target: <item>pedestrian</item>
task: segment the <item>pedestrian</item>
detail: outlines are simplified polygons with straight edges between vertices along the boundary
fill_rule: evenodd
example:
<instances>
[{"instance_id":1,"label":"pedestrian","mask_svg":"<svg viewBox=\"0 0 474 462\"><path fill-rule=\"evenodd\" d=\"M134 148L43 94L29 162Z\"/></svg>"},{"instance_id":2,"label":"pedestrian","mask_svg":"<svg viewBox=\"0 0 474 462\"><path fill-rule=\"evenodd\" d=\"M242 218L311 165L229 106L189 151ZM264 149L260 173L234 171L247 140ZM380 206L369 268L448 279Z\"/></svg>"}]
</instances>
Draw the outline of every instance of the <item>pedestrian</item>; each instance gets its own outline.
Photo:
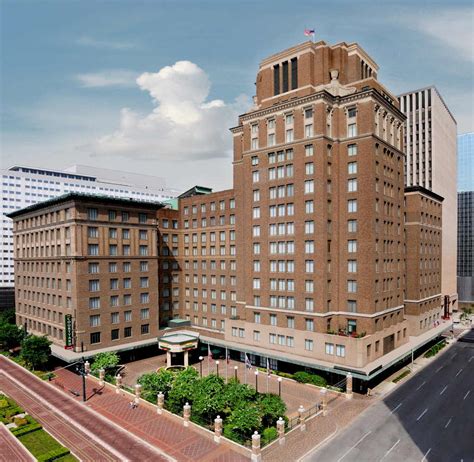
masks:
<instances>
[{"instance_id":1,"label":"pedestrian","mask_svg":"<svg viewBox=\"0 0 474 462\"><path fill-rule=\"evenodd\" d=\"M132 409L133 409L133 406L134 404L132 400L130 403L129 401L129 408Z\"/></svg>"}]
</instances>

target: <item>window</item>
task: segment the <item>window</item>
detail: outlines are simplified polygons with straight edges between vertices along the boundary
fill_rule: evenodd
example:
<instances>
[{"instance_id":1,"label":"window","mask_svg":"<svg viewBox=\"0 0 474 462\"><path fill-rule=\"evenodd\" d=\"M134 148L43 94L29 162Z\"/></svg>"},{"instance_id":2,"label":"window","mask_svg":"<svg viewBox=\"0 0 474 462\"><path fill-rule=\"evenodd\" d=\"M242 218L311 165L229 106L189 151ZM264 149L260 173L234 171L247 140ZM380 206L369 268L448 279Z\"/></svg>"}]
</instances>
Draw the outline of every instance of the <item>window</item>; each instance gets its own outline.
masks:
<instances>
[{"instance_id":1,"label":"window","mask_svg":"<svg viewBox=\"0 0 474 462\"><path fill-rule=\"evenodd\" d=\"M119 296L117 295L115 295L110 297L110 305L114 307L119 305Z\"/></svg>"},{"instance_id":2,"label":"window","mask_svg":"<svg viewBox=\"0 0 474 462\"><path fill-rule=\"evenodd\" d=\"M148 238L148 231L146 230L140 230L139 233L139 239L142 240L147 240Z\"/></svg>"},{"instance_id":3,"label":"window","mask_svg":"<svg viewBox=\"0 0 474 462\"><path fill-rule=\"evenodd\" d=\"M343 345L336 345L336 356L341 357L345 357L345 346Z\"/></svg>"},{"instance_id":4,"label":"window","mask_svg":"<svg viewBox=\"0 0 474 462\"><path fill-rule=\"evenodd\" d=\"M285 140L288 144L288 142L293 142L294 138L294 133L293 129L287 129L285 133Z\"/></svg>"},{"instance_id":5,"label":"window","mask_svg":"<svg viewBox=\"0 0 474 462\"><path fill-rule=\"evenodd\" d=\"M309 138L313 136L313 124L306 124L305 127L305 138Z\"/></svg>"},{"instance_id":6,"label":"window","mask_svg":"<svg viewBox=\"0 0 474 462\"><path fill-rule=\"evenodd\" d=\"M307 175L311 175L314 174L314 164L311 162L305 164L305 172Z\"/></svg>"},{"instance_id":7,"label":"window","mask_svg":"<svg viewBox=\"0 0 474 462\"><path fill-rule=\"evenodd\" d=\"M313 145L306 145L305 148L305 156L308 157L313 155L314 154L314 150Z\"/></svg>"},{"instance_id":8,"label":"window","mask_svg":"<svg viewBox=\"0 0 474 462\"><path fill-rule=\"evenodd\" d=\"M99 263L89 263L88 267L89 269L89 273L94 274L99 273Z\"/></svg>"},{"instance_id":9,"label":"window","mask_svg":"<svg viewBox=\"0 0 474 462\"><path fill-rule=\"evenodd\" d=\"M109 221L113 221L116 220L117 214L115 210L109 210L108 213L108 217Z\"/></svg>"},{"instance_id":10,"label":"window","mask_svg":"<svg viewBox=\"0 0 474 462\"><path fill-rule=\"evenodd\" d=\"M273 314L270 314L270 325L275 326L277 326L277 315Z\"/></svg>"},{"instance_id":11,"label":"window","mask_svg":"<svg viewBox=\"0 0 474 462\"><path fill-rule=\"evenodd\" d=\"M305 183L305 194L314 193L314 180L306 180Z\"/></svg>"},{"instance_id":12,"label":"window","mask_svg":"<svg viewBox=\"0 0 474 462\"><path fill-rule=\"evenodd\" d=\"M144 261L140 262L140 271L143 272L147 272L148 270L148 263L147 261Z\"/></svg>"},{"instance_id":13,"label":"window","mask_svg":"<svg viewBox=\"0 0 474 462\"><path fill-rule=\"evenodd\" d=\"M125 327L124 330L124 337L131 337L132 335L132 328L130 325L129 327Z\"/></svg>"},{"instance_id":14,"label":"window","mask_svg":"<svg viewBox=\"0 0 474 462\"><path fill-rule=\"evenodd\" d=\"M357 230L357 220L348 220L348 232L356 232Z\"/></svg>"},{"instance_id":15,"label":"window","mask_svg":"<svg viewBox=\"0 0 474 462\"><path fill-rule=\"evenodd\" d=\"M140 277L140 288L148 288L149 286L149 278L147 277Z\"/></svg>"},{"instance_id":16,"label":"window","mask_svg":"<svg viewBox=\"0 0 474 462\"><path fill-rule=\"evenodd\" d=\"M353 137L357 136L357 125L354 123L350 123L352 124L348 124L348 137Z\"/></svg>"},{"instance_id":17,"label":"window","mask_svg":"<svg viewBox=\"0 0 474 462\"><path fill-rule=\"evenodd\" d=\"M117 237L117 228L109 228L109 238L112 239L116 239Z\"/></svg>"},{"instance_id":18,"label":"window","mask_svg":"<svg viewBox=\"0 0 474 462\"><path fill-rule=\"evenodd\" d=\"M269 146L274 146L275 144L275 133L268 133L267 144Z\"/></svg>"},{"instance_id":19,"label":"window","mask_svg":"<svg viewBox=\"0 0 474 462\"><path fill-rule=\"evenodd\" d=\"M305 241L305 253L308 254L314 253L314 241Z\"/></svg>"},{"instance_id":20,"label":"window","mask_svg":"<svg viewBox=\"0 0 474 462\"><path fill-rule=\"evenodd\" d=\"M314 310L314 300L311 298L306 298L305 301L305 310L309 312L313 312Z\"/></svg>"},{"instance_id":21,"label":"window","mask_svg":"<svg viewBox=\"0 0 474 462\"><path fill-rule=\"evenodd\" d=\"M325 343L325 353L329 355L333 355L334 353L334 344L330 343Z\"/></svg>"},{"instance_id":22,"label":"window","mask_svg":"<svg viewBox=\"0 0 474 462\"><path fill-rule=\"evenodd\" d=\"M305 339L305 350L309 351L313 351L313 340L307 339Z\"/></svg>"},{"instance_id":23,"label":"window","mask_svg":"<svg viewBox=\"0 0 474 462\"><path fill-rule=\"evenodd\" d=\"M89 283L89 291L94 292L99 291L100 289L100 287L99 280L90 280Z\"/></svg>"},{"instance_id":24,"label":"window","mask_svg":"<svg viewBox=\"0 0 474 462\"><path fill-rule=\"evenodd\" d=\"M305 263L305 269L306 273L313 273L314 271L314 261L312 260L306 260Z\"/></svg>"},{"instance_id":25,"label":"window","mask_svg":"<svg viewBox=\"0 0 474 462\"><path fill-rule=\"evenodd\" d=\"M88 255L92 256L96 256L99 255L99 245L97 244L89 244L88 247Z\"/></svg>"},{"instance_id":26,"label":"window","mask_svg":"<svg viewBox=\"0 0 474 462\"><path fill-rule=\"evenodd\" d=\"M348 180L348 192L357 192L357 179L353 178Z\"/></svg>"},{"instance_id":27,"label":"window","mask_svg":"<svg viewBox=\"0 0 474 462\"><path fill-rule=\"evenodd\" d=\"M122 222L128 222L129 220L129 213L127 212L122 212L121 216L122 218Z\"/></svg>"},{"instance_id":28,"label":"window","mask_svg":"<svg viewBox=\"0 0 474 462\"><path fill-rule=\"evenodd\" d=\"M110 262L109 265L109 272L112 273L116 273L117 271L117 263L113 262Z\"/></svg>"},{"instance_id":29,"label":"window","mask_svg":"<svg viewBox=\"0 0 474 462\"><path fill-rule=\"evenodd\" d=\"M131 278L124 278L123 281L123 288L128 289L132 288L131 287Z\"/></svg>"},{"instance_id":30,"label":"window","mask_svg":"<svg viewBox=\"0 0 474 462\"><path fill-rule=\"evenodd\" d=\"M99 332L94 332L90 334L90 343L92 344L96 344L101 342L101 333Z\"/></svg>"},{"instance_id":31,"label":"window","mask_svg":"<svg viewBox=\"0 0 474 462\"><path fill-rule=\"evenodd\" d=\"M356 117L357 111L355 107L351 108L349 108L348 111L348 117L351 118Z\"/></svg>"},{"instance_id":32,"label":"window","mask_svg":"<svg viewBox=\"0 0 474 462\"><path fill-rule=\"evenodd\" d=\"M119 312L115 312L111 313L111 324L119 324L120 320Z\"/></svg>"},{"instance_id":33,"label":"window","mask_svg":"<svg viewBox=\"0 0 474 462\"><path fill-rule=\"evenodd\" d=\"M348 211L349 213L353 213L357 212L357 200L355 199L350 199L352 200L348 200Z\"/></svg>"},{"instance_id":34,"label":"window","mask_svg":"<svg viewBox=\"0 0 474 462\"><path fill-rule=\"evenodd\" d=\"M260 341L260 331L253 331L253 340L257 342Z\"/></svg>"},{"instance_id":35,"label":"window","mask_svg":"<svg viewBox=\"0 0 474 462\"><path fill-rule=\"evenodd\" d=\"M256 278L254 278L253 281L253 289L260 289L260 279Z\"/></svg>"},{"instance_id":36,"label":"window","mask_svg":"<svg viewBox=\"0 0 474 462\"><path fill-rule=\"evenodd\" d=\"M110 245L109 246L109 255L113 256L117 256L117 246L116 244L112 244Z\"/></svg>"},{"instance_id":37,"label":"window","mask_svg":"<svg viewBox=\"0 0 474 462\"><path fill-rule=\"evenodd\" d=\"M111 279L110 282L110 289L115 290L117 290L119 287L119 283L118 279Z\"/></svg>"},{"instance_id":38,"label":"window","mask_svg":"<svg viewBox=\"0 0 474 462\"><path fill-rule=\"evenodd\" d=\"M128 306L132 304L132 298L130 294L127 294L123 296L123 304L126 306Z\"/></svg>"},{"instance_id":39,"label":"window","mask_svg":"<svg viewBox=\"0 0 474 462\"><path fill-rule=\"evenodd\" d=\"M349 163L348 164L348 174L357 174L357 162L351 162Z\"/></svg>"},{"instance_id":40,"label":"window","mask_svg":"<svg viewBox=\"0 0 474 462\"><path fill-rule=\"evenodd\" d=\"M147 223L147 214L145 213L139 213L139 223Z\"/></svg>"},{"instance_id":41,"label":"window","mask_svg":"<svg viewBox=\"0 0 474 462\"><path fill-rule=\"evenodd\" d=\"M307 331L314 331L314 320L312 319L305 319L305 327Z\"/></svg>"},{"instance_id":42,"label":"window","mask_svg":"<svg viewBox=\"0 0 474 462\"><path fill-rule=\"evenodd\" d=\"M89 308L93 309L97 309L100 308L100 297L92 297L90 298L89 299Z\"/></svg>"},{"instance_id":43,"label":"window","mask_svg":"<svg viewBox=\"0 0 474 462\"><path fill-rule=\"evenodd\" d=\"M348 280L347 289L349 293L356 293L357 291L357 281L355 280Z\"/></svg>"},{"instance_id":44,"label":"window","mask_svg":"<svg viewBox=\"0 0 474 462\"><path fill-rule=\"evenodd\" d=\"M254 312L254 323L260 324L261 320L261 316L260 313Z\"/></svg>"},{"instance_id":45,"label":"window","mask_svg":"<svg viewBox=\"0 0 474 462\"><path fill-rule=\"evenodd\" d=\"M142 335L149 334L150 330L149 329L149 324L145 324L141 325L141 333Z\"/></svg>"},{"instance_id":46,"label":"window","mask_svg":"<svg viewBox=\"0 0 474 462\"><path fill-rule=\"evenodd\" d=\"M147 256L148 254L148 246L146 245L140 245L139 248L139 255L142 256Z\"/></svg>"},{"instance_id":47,"label":"window","mask_svg":"<svg viewBox=\"0 0 474 462\"><path fill-rule=\"evenodd\" d=\"M256 202L260 201L260 191L258 190L254 190L253 193L253 201Z\"/></svg>"},{"instance_id":48,"label":"window","mask_svg":"<svg viewBox=\"0 0 474 462\"><path fill-rule=\"evenodd\" d=\"M357 261L355 260L348 260L348 272L351 273L356 273L357 271Z\"/></svg>"},{"instance_id":49,"label":"window","mask_svg":"<svg viewBox=\"0 0 474 462\"><path fill-rule=\"evenodd\" d=\"M349 145L348 146L348 155L351 156L357 155L357 145L355 144L351 144Z\"/></svg>"},{"instance_id":50,"label":"window","mask_svg":"<svg viewBox=\"0 0 474 462\"><path fill-rule=\"evenodd\" d=\"M124 318L125 322L131 322L132 320L132 311L129 310L124 312Z\"/></svg>"},{"instance_id":51,"label":"window","mask_svg":"<svg viewBox=\"0 0 474 462\"><path fill-rule=\"evenodd\" d=\"M100 315L92 315L89 317L90 321L90 327L96 327L100 326Z\"/></svg>"},{"instance_id":52,"label":"window","mask_svg":"<svg viewBox=\"0 0 474 462\"><path fill-rule=\"evenodd\" d=\"M355 240L348 240L348 251L349 253L353 253L357 251L357 241Z\"/></svg>"},{"instance_id":53,"label":"window","mask_svg":"<svg viewBox=\"0 0 474 462\"><path fill-rule=\"evenodd\" d=\"M96 208L88 208L87 211L87 216L89 220L97 220L98 218L98 209Z\"/></svg>"},{"instance_id":54,"label":"window","mask_svg":"<svg viewBox=\"0 0 474 462\"><path fill-rule=\"evenodd\" d=\"M347 303L347 311L355 313L356 311L357 313L357 301L355 300L348 300Z\"/></svg>"},{"instance_id":55,"label":"window","mask_svg":"<svg viewBox=\"0 0 474 462\"><path fill-rule=\"evenodd\" d=\"M305 212L308 213L314 213L314 201L310 200L309 201L305 201Z\"/></svg>"},{"instance_id":56,"label":"window","mask_svg":"<svg viewBox=\"0 0 474 462\"><path fill-rule=\"evenodd\" d=\"M112 329L111 332L111 338L112 342L114 340L118 340L119 338L119 329Z\"/></svg>"},{"instance_id":57,"label":"window","mask_svg":"<svg viewBox=\"0 0 474 462\"><path fill-rule=\"evenodd\" d=\"M252 174L252 179L253 183L256 183L260 181L260 178L259 171L253 171Z\"/></svg>"},{"instance_id":58,"label":"window","mask_svg":"<svg viewBox=\"0 0 474 462\"><path fill-rule=\"evenodd\" d=\"M123 245L122 248L122 252L124 256L129 256L130 254L130 245Z\"/></svg>"},{"instance_id":59,"label":"window","mask_svg":"<svg viewBox=\"0 0 474 462\"><path fill-rule=\"evenodd\" d=\"M253 210L253 218L255 219L259 219L260 217L260 207L254 207Z\"/></svg>"},{"instance_id":60,"label":"window","mask_svg":"<svg viewBox=\"0 0 474 462\"><path fill-rule=\"evenodd\" d=\"M149 303L149 294L147 293L141 293L140 296L140 303Z\"/></svg>"},{"instance_id":61,"label":"window","mask_svg":"<svg viewBox=\"0 0 474 462\"><path fill-rule=\"evenodd\" d=\"M88 237L91 238L98 238L99 236L98 232L98 228L96 227L88 227Z\"/></svg>"}]
</instances>

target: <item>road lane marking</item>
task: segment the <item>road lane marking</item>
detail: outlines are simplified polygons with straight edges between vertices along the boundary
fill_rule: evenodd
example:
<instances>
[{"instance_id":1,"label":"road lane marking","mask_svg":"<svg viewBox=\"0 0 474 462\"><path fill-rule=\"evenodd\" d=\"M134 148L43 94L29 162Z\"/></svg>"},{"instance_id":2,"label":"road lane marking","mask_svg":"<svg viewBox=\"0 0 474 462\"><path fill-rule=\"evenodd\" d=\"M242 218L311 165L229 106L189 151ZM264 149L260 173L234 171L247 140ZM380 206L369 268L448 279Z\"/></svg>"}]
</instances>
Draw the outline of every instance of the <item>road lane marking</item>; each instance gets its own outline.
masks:
<instances>
[{"instance_id":1,"label":"road lane marking","mask_svg":"<svg viewBox=\"0 0 474 462\"><path fill-rule=\"evenodd\" d=\"M395 443L384 455L380 460L379 462L383 460L398 444L400 441L400 439L398 439Z\"/></svg>"},{"instance_id":2,"label":"road lane marking","mask_svg":"<svg viewBox=\"0 0 474 462\"><path fill-rule=\"evenodd\" d=\"M371 433L373 432L369 431L362 437L358 440L356 444L355 444L350 448L346 452L342 457L337 460L337 462L339 462L347 455L360 443Z\"/></svg>"},{"instance_id":3,"label":"road lane marking","mask_svg":"<svg viewBox=\"0 0 474 462\"><path fill-rule=\"evenodd\" d=\"M450 418L447 422L444 428L447 428L451 422L452 420L452 418Z\"/></svg>"},{"instance_id":4,"label":"road lane marking","mask_svg":"<svg viewBox=\"0 0 474 462\"><path fill-rule=\"evenodd\" d=\"M417 419L418 422L424 415L428 410L428 408L426 408L420 415Z\"/></svg>"},{"instance_id":5,"label":"road lane marking","mask_svg":"<svg viewBox=\"0 0 474 462\"><path fill-rule=\"evenodd\" d=\"M470 394L471 390L469 390L464 397L463 400L465 400L469 394Z\"/></svg>"},{"instance_id":6,"label":"road lane marking","mask_svg":"<svg viewBox=\"0 0 474 462\"><path fill-rule=\"evenodd\" d=\"M474 355L473 357L472 355L468 361L469 362L471 362L472 359L474 359Z\"/></svg>"},{"instance_id":7,"label":"road lane marking","mask_svg":"<svg viewBox=\"0 0 474 462\"><path fill-rule=\"evenodd\" d=\"M435 371L436 373L440 371L444 366L441 366Z\"/></svg>"},{"instance_id":8,"label":"road lane marking","mask_svg":"<svg viewBox=\"0 0 474 462\"><path fill-rule=\"evenodd\" d=\"M418 390L423 387L426 383L426 381L425 381L417 388L415 389Z\"/></svg>"},{"instance_id":9,"label":"road lane marking","mask_svg":"<svg viewBox=\"0 0 474 462\"><path fill-rule=\"evenodd\" d=\"M427 460L427 457L430 452L431 452L431 447L425 454L421 462L425 462L423 461Z\"/></svg>"},{"instance_id":10,"label":"road lane marking","mask_svg":"<svg viewBox=\"0 0 474 462\"><path fill-rule=\"evenodd\" d=\"M455 353L451 358L451 360L455 358L457 355L457 353Z\"/></svg>"},{"instance_id":11,"label":"road lane marking","mask_svg":"<svg viewBox=\"0 0 474 462\"><path fill-rule=\"evenodd\" d=\"M449 386L445 386L441 392L440 391L440 395L442 395L448 387Z\"/></svg>"},{"instance_id":12,"label":"road lane marking","mask_svg":"<svg viewBox=\"0 0 474 462\"><path fill-rule=\"evenodd\" d=\"M462 367L458 372L455 377L456 377L463 371Z\"/></svg>"},{"instance_id":13,"label":"road lane marking","mask_svg":"<svg viewBox=\"0 0 474 462\"><path fill-rule=\"evenodd\" d=\"M393 413L400 408L400 405L401 407L403 403L398 404L391 412L392 413Z\"/></svg>"}]
</instances>

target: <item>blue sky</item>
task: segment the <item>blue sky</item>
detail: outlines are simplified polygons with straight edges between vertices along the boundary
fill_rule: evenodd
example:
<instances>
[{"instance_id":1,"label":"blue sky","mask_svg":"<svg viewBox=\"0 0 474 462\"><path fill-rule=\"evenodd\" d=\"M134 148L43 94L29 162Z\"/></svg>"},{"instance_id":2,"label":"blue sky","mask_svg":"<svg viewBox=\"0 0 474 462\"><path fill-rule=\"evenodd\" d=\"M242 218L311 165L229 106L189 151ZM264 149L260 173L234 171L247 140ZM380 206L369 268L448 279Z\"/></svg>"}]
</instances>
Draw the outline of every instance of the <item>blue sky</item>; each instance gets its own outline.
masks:
<instances>
[{"instance_id":1,"label":"blue sky","mask_svg":"<svg viewBox=\"0 0 474 462\"><path fill-rule=\"evenodd\" d=\"M435 83L458 122L458 132L473 131L474 12L471 1L282 1L201 0L197 1L81 1L1 0L2 94L2 166L17 164L62 168L76 162L168 177L168 185L182 188L198 183L220 188L231 186L231 136L227 129L235 124L237 115L249 108L259 61L268 55L304 41L304 27L316 28L316 39L332 43L357 41L380 65L379 79L395 94Z\"/></svg>"}]
</instances>

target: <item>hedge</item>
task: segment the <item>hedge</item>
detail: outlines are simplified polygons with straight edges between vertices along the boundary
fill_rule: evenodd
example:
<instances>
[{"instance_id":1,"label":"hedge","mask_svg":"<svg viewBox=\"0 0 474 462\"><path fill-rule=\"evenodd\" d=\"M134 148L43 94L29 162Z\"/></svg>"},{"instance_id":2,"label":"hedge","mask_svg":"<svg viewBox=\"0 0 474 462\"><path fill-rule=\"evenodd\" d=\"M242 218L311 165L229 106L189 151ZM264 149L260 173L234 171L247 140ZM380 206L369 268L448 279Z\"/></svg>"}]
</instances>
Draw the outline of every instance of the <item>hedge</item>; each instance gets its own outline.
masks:
<instances>
[{"instance_id":1,"label":"hedge","mask_svg":"<svg viewBox=\"0 0 474 462\"><path fill-rule=\"evenodd\" d=\"M38 423L31 423L31 424L16 428L12 428L11 430L12 434L16 436L18 438L25 435L39 430L42 429L42 425Z\"/></svg>"},{"instance_id":2,"label":"hedge","mask_svg":"<svg viewBox=\"0 0 474 462\"><path fill-rule=\"evenodd\" d=\"M304 371L297 371L293 376L293 378L297 381L301 383L309 383L317 386L324 387L327 385L327 381L322 377L318 375L309 373Z\"/></svg>"},{"instance_id":3,"label":"hedge","mask_svg":"<svg viewBox=\"0 0 474 462\"><path fill-rule=\"evenodd\" d=\"M50 451L37 457L38 462L46 462L53 461L60 458L70 454L70 450L64 447L60 447L58 448Z\"/></svg>"}]
</instances>

